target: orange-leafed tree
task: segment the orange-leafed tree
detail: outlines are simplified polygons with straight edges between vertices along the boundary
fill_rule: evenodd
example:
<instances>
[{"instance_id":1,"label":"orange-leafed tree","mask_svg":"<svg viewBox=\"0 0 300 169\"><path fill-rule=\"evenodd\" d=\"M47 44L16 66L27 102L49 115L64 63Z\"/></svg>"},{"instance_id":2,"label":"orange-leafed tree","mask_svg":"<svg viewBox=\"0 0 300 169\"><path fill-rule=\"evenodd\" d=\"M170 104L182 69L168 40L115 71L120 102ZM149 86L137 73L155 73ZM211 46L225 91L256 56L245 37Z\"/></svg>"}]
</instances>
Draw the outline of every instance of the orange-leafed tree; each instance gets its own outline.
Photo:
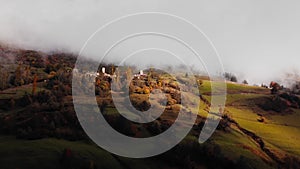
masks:
<instances>
[{"instance_id":1,"label":"orange-leafed tree","mask_svg":"<svg viewBox=\"0 0 300 169\"><path fill-rule=\"evenodd\" d=\"M100 78L97 78L96 85L96 86L100 86L101 82Z\"/></svg>"}]
</instances>

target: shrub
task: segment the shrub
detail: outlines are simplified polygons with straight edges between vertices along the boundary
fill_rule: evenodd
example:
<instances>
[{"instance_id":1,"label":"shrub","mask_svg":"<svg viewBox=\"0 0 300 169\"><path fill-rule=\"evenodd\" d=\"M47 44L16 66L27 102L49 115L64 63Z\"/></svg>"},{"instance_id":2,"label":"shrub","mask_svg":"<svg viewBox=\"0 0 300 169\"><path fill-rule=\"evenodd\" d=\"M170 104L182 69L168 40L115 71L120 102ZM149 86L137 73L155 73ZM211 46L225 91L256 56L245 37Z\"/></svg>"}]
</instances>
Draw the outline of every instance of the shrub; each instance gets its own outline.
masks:
<instances>
[{"instance_id":1,"label":"shrub","mask_svg":"<svg viewBox=\"0 0 300 169\"><path fill-rule=\"evenodd\" d=\"M236 82L238 81L236 76L235 75L231 73L225 72L224 74L224 78L229 81Z\"/></svg>"},{"instance_id":2,"label":"shrub","mask_svg":"<svg viewBox=\"0 0 300 169\"><path fill-rule=\"evenodd\" d=\"M145 94L150 94L150 88L148 87L144 87L143 92Z\"/></svg>"}]
</instances>

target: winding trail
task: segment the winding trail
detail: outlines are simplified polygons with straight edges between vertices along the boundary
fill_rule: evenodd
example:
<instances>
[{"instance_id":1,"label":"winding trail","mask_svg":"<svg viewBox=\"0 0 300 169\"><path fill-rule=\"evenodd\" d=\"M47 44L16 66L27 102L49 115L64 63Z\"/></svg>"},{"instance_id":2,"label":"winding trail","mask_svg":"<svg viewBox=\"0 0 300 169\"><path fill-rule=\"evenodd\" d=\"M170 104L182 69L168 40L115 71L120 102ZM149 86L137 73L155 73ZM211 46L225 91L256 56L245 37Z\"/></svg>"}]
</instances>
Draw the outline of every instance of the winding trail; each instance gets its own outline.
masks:
<instances>
[{"instance_id":1,"label":"winding trail","mask_svg":"<svg viewBox=\"0 0 300 169\"><path fill-rule=\"evenodd\" d=\"M248 136L255 142L259 145L261 150L274 161L278 163L279 165L283 166L285 163L285 161L277 156L273 151L265 146L265 143L262 138L257 135L253 132L246 129L240 126L235 120L228 118L227 118L229 122L230 122L235 125L238 129L246 135Z\"/></svg>"}]
</instances>

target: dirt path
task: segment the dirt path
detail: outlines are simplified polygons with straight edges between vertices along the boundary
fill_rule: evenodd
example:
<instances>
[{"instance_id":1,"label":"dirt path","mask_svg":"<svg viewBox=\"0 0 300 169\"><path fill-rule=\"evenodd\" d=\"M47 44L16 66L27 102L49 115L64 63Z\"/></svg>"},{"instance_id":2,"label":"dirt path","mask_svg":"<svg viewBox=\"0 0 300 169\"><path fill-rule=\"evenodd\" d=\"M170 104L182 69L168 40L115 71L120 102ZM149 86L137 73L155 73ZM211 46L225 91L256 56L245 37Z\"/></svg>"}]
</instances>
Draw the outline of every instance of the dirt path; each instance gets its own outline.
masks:
<instances>
[{"instance_id":1,"label":"dirt path","mask_svg":"<svg viewBox=\"0 0 300 169\"><path fill-rule=\"evenodd\" d=\"M285 168L287 164L286 158L289 157L287 154L278 154L278 152L267 147L263 139L257 135L255 133L248 130L240 126L236 121L232 119L228 119L229 121L230 122L236 126L240 131L251 138L254 142L258 144L260 148L263 152L280 166L280 168ZM300 164L300 162L299 160L295 160L295 163ZM295 158L293 157L292 157L290 158Z\"/></svg>"}]
</instances>

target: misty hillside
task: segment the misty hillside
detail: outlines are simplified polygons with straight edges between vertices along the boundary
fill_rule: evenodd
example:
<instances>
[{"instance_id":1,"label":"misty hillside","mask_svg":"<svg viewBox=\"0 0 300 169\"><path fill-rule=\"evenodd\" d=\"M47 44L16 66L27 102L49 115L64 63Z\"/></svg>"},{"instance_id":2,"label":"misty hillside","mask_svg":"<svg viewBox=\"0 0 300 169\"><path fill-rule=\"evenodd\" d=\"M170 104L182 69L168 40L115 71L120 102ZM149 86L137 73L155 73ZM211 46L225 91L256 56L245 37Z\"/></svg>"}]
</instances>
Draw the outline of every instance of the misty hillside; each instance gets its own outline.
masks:
<instances>
[{"instance_id":1,"label":"misty hillside","mask_svg":"<svg viewBox=\"0 0 300 169\"><path fill-rule=\"evenodd\" d=\"M137 169L142 168L193 169L222 169L231 168L235 169L268 168L300 169L300 123L300 99L298 94L274 84L271 88L246 85L231 82L227 82L227 98L225 110L217 129L211 138L203 144L199 144L198 138L208 113L211 100L211 83L219 83L215 81L210 81L208 77L196 75L197 89L200 93L199 99L201 107L198 111L197 119L190 133L181 143L165 153L155 157L140 159L132 159L117 156L104 150L93 143L82 129L74 111L73 98L78 96L72 96L72 78L82 78L80 86L95 87L95 93L99 108L104 111L103 115L112 127L119 132L136 138L150 137L166 131L173 123L176 118L181 106L180 94L189 90L179 89L179 84L184 86L191 83L192 79L186 78L176 79L161 71L149 70L145 71L146 75L133 79L129 86L130 100L133 106L138 110L145 111L152 105L161 106L161 100L148 101L150 93L156 89L163 90L167 99L163 115L153 122L144 124L130 122L119 114L115 107L111 94L111 77L104 74L91 77L89 82L85 77L89 72L79 71L74 75L73 70L76 59L76 55L64 53L46 53L30 50L16 49L1 45L0 50L0 140L0 164L2 169L29 168L50 168L86 168L90 169L103 168ZM115 74L120 78L120 89L128 80L125 75L137 73L133 68L119 67L120 73L116 73L116 66L111 64L104 64L98 67L100 73L102 67L106 67L106 73L110 75ZM88 105L90 98L84 98ZM89 122L93 123L94 119L90 118ZM194 104L192 98L189 103ZM124 93L119 93L120 98ZM194 94L190 94L191 99ZM186 113L190 113L187 108Z\"/></svg>"}]
</instances>

